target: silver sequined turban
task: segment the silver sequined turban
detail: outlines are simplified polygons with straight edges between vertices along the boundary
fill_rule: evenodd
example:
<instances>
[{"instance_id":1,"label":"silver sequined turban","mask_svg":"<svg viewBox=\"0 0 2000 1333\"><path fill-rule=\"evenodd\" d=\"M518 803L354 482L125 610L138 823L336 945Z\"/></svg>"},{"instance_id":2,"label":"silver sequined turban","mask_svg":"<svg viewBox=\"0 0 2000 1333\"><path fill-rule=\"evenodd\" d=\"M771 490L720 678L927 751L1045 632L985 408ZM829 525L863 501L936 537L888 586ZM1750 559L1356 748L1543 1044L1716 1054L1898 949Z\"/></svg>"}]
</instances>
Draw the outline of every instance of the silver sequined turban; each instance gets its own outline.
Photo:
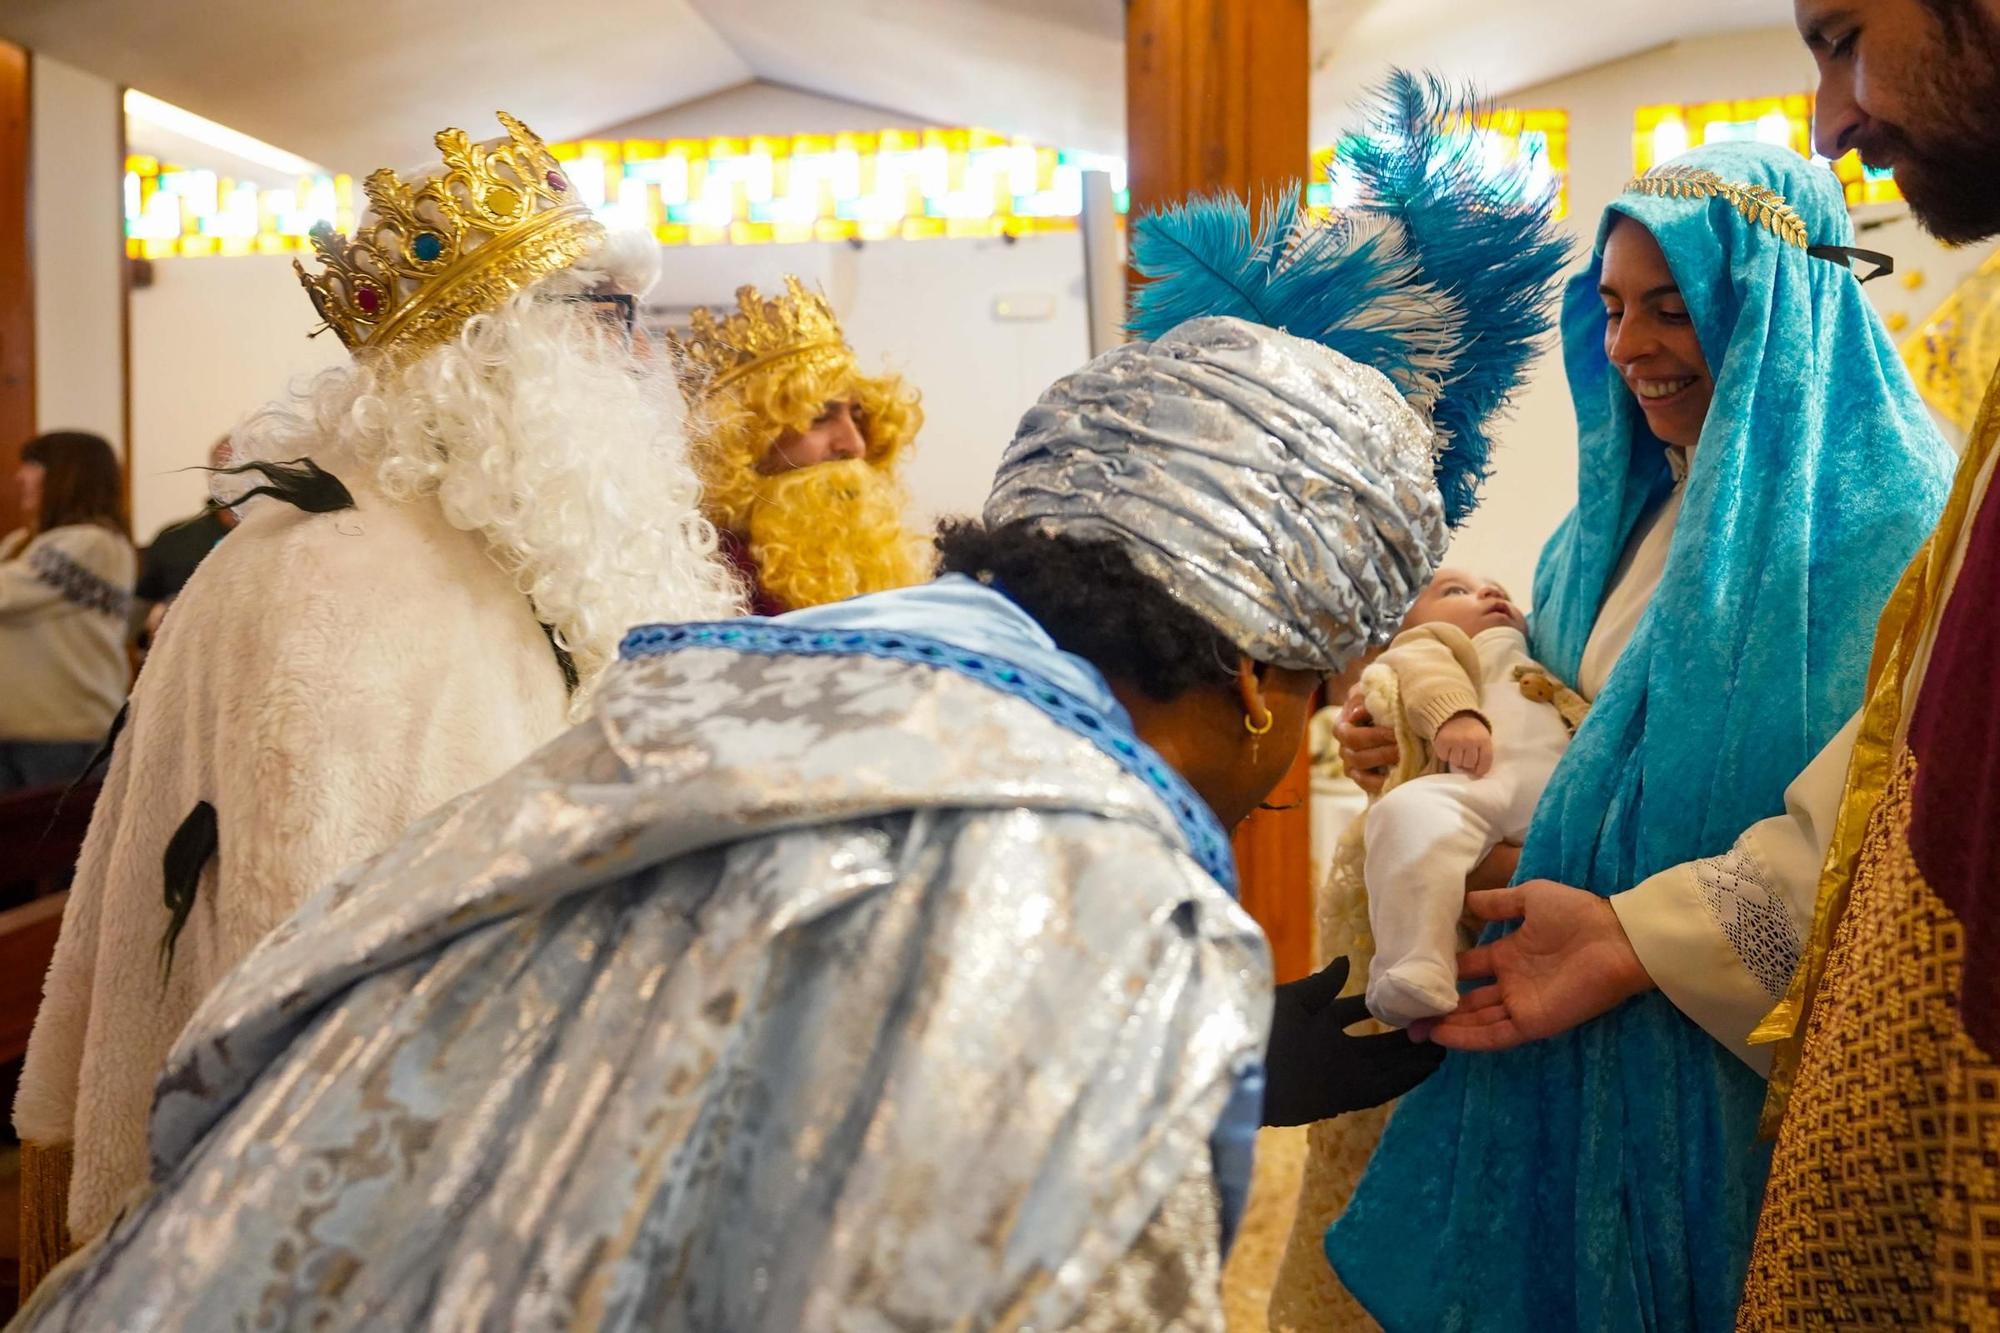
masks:
<instances>
[{"instance_id":1,"label":"silver sequined turban","mask_svg":"<svg viewBox=\"0 0 2000 1333\"><path fill-rule=\"evenodd\" d=\"M1308 341L1239 318L1206 316L1185 321L1157 340L1121 345L1052 385L1024 418L1004 459L983 515L989 527L1027 519L1043 532L1119 542L1143 572L1261 663L1338 673L1368 646L1386 642L1442 558L1448 537L1434 474L1433 433L1382 373Z\"/></svg>"}]
</instances>

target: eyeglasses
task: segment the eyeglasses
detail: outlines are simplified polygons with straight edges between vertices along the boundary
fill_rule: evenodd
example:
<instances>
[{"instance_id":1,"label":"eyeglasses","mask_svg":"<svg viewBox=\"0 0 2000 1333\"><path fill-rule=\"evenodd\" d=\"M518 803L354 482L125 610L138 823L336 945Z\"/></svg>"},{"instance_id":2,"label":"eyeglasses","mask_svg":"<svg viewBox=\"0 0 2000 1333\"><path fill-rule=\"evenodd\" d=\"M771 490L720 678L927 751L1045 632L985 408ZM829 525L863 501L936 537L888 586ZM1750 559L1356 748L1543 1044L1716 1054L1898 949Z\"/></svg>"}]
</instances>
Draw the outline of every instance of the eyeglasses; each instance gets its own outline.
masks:
<instances>
[{"instance_id":1,"label":"eyeglasses","mask_svg":"<svg viewBox=\"0 0 2000 1333\"><path fill-rule=\"evenodd\" d=\"M564 295L558 299L590 305L594 315L607 331L617 333L629 347L631 343L636 319L636 298L628 293L575 293Z\"/></svg>"},{"instance_id":2,"label":"eyeglasses","mask_svg":"<svg viewBox=\"0 0 2000 1333\"><path fill-rule=\"evenodd\" d=\"M1848 246L1823 245L1808 247L1807 254L1812 257L1834 263L1853 271L1852 261L1858 260L1876 266L1865 274L1856 274L1859 283L1864 284L1877 278L1890 275L1895 271L1895 262L1893 257L1885 253Z\"/></svg>"}]
</instances>

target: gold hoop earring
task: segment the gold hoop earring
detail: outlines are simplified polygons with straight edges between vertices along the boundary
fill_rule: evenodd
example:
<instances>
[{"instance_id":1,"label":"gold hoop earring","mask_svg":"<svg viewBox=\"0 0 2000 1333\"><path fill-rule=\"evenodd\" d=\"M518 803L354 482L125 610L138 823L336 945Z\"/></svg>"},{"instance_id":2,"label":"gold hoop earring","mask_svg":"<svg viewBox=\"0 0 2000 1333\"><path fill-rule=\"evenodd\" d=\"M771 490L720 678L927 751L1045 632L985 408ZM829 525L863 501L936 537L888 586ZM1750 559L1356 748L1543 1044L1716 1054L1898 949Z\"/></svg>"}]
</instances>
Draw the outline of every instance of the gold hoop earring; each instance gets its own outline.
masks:
<instances>
[{"instance_id":1,"label":"gold hoop earring","mask_svg":"<svg viewBox=\"0 0 2000 1333\"><path fill-rule=\"evenodd\" d=\"M1269 733L1273 728L1275 720L1271 712L1266 708L1261 725L1254 723L1250 715L1246 713L1243 720L1246 731L1253 736L1262 736Z\"/></svg>"}]
</instances>

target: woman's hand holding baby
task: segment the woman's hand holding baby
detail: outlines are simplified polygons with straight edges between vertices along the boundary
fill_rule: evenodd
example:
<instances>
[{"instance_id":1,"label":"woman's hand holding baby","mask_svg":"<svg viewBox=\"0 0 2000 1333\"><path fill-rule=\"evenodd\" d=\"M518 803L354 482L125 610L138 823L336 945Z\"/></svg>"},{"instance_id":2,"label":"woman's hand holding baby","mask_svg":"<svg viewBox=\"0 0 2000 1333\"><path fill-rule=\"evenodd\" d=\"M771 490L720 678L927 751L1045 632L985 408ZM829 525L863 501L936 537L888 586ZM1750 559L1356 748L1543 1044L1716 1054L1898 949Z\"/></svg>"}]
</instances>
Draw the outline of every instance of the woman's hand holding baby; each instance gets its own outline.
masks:
<instances>
[{"instance_id":1,"label":"woman's hand holding baby","mask_svg":"<svg viewBox=\"0 0 2000 1333\"><path fill-rule=\"evenodd\" d=\"M1393 728L1376 725L1367 707L1361 688L1357 683L1350 691L1334 731L1339 747L1339 755L1346 775L1371 796L1378 795L1388 773L1398 763L1400 754Z\"/></svg>"},{"instance_id":2,"label":"woman's hand holding baby","mask_svg":"<svg viewBox=\"0 0 2000 1333\"><path fill-rule=\"evenodd\" d=\"M1439 727L1432 740L1435 752L1451 771L1475 778L1484 778L1490 771L1495 753L1490 726L1479 714L1467 712L1455 715Z\"/></svg>"}]
</instances>

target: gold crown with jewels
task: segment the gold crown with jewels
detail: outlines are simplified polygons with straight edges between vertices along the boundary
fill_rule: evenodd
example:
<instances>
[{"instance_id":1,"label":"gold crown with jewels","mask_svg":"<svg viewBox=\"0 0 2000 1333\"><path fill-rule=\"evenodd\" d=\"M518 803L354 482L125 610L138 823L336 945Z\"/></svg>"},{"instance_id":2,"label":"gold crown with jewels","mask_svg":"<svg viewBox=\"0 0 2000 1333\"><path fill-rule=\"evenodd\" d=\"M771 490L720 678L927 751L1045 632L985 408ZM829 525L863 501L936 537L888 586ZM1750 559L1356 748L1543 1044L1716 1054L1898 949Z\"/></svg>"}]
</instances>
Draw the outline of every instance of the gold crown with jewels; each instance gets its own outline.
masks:
<instances>
[{"instance_id":1,"label":"gold crown with jewels","mask_svg":"<svg viewBox=\"0 0 2000 1333\"><path fill-rule=\"evenodd\" d=\"M505 141L474 143L462 129L445 129L435 136L444 171L413 187L387 168L377 169L363 184L371 209L351 241L321 222L310 235L325 268L313 275L295 260L293 265L323 321L353 353L417 352L449 342L473 316L493 310L534 281L572 265L598 245L604 233L543 141L520 121L502 111L497 117L509 134Z\"/></svg>"},{"instance_id":2,"label":"gold crown with jewels","mask_svg":"<svg viewBox=\"0 0 2000 1333\"><path fill-rule=\"evenodd\" d=\"M854 356L824 295L807 288L797 276L785 275L785 295L766 300L752 284L737 288L738 312L720 319L707 307L694 309L686 337L667 335L680 388L691 405L742 378L781 363L799 363L799 369L853 362Z\"/></svg>"}]
</instances>

